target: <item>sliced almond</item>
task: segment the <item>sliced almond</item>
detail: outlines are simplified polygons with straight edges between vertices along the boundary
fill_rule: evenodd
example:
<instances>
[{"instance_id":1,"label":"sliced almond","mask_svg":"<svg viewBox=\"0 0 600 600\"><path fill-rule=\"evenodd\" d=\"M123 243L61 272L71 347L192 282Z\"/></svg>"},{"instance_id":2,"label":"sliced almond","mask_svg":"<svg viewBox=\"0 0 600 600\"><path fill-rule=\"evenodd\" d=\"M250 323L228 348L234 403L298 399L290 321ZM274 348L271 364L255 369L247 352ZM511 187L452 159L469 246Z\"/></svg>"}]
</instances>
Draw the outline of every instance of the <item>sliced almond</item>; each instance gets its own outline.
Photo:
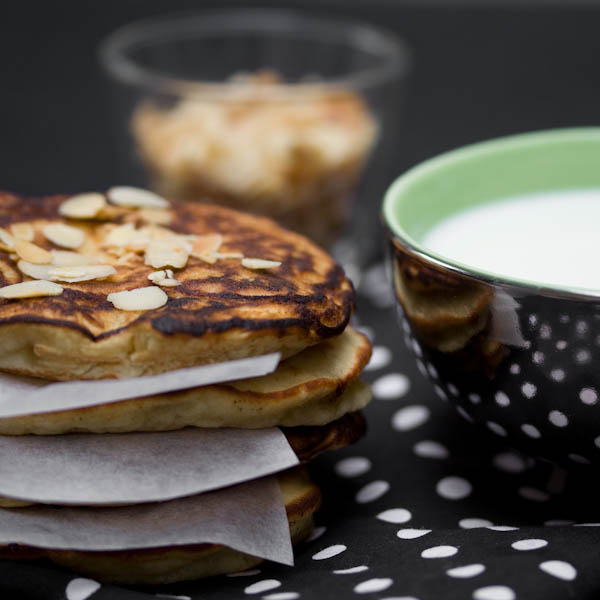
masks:
<instances>
[{"instance_id":1,"label":"sliced almond","mask_svg":"<svg viewBox=\"0 0 600 600\"><path fill-rule=\"evenodd\" d=\"M126 253L119 256L116 262L116 264L121 265L128 265L132 263L137 261L139 259L139 255L133 252L126 252Z\"/></svg>"},{"instance_id":2,"label":"sliced almond","mask_svg":"<svg viewBox=\"0 0 600 600\"><path fill-rule=\"evenodd\" d=\"M282 263L278 261L267 260L258 258L242 258L241 264L245 267L251 269L269 269L279 267Z\"/></svg>"},{"instance_id":3,"label":"sliced almond","mask_svg":"<svg viewBox=\"0 0 600 600\"><path fill-rule=\"evenodd\" d=\"M0 228L0 249L6 251L10 251L14 250L15 244L15 238L9 232L2 228Z\"/></svg>"},{"instance_id":4,"label":"sliced almond","mask_svg":"<svg viewBox=\"0 0 600 600\"><path fill-rule=\"evenodd\" d=\"M174 278L174 274L172 270L170 269L166 269L165 271L167 279L168 278Z\"/></svg>"},{"instance_id":5,"label":"sliced almond","mask_svg":"<svg viewBox=\"0 0 600 600\"><path fill-rule=\"evenodd\" d=\"M156 269L169 266L176 268L183 268L186 264L189 256L188 249L184 241L176 238L164 240L154 240L149 243L146 249L145 260L145 264L151 266Z\"/></svg>"},{"instance_id":6,"label":"sliced almond","mask_svg":"<svg viewBox=\"0 0 600 600\"><path fill-rule=\"evenodd\" d=\"M167 304L168 296L159 287L153 286L138 288L131 290L112 293L107 296L107 300L113 304L115 308L122 310L131 311L149 310L158 308Z\"/></svg>"},{"instance_id":7,"label":"sliced almond","mask_svg":"<svg viewBox=\"0 0 600 600\"><path fill-rule=\"evenodd\" d=\"M55 296L60 295L63 291L63 287L53 282L42 280L37 281L29 281L6 286L0 289L0 298L11 299L27 298L47 296Z\"/></svg>"},{"instance_id":8,"label":"sliced almond","mask_svg":"<svg viewBox=\"0 0 600 600\"><path fill-rule=\"evenodd\" d=\"M140 208L165 208L169 206L169 202L160 196L148 190L127 186L117 186L109 189L107 195L110 201L115 205L122 206Z\"/></svg>"},{"instance_id":9,"label":"sliced almond","mask_svg":"<svg viewBox=\"0 0 600 600\"><path fill-rule=\"evenodd\" d=\"M196 237L192 244L192 250L190 254L200 257L204 255L211 255L218 251L223 241L221 234L208 234Z\"/></svg>"},{"instance_id":10,"label":"sliced almond","mask_svg":"<svg viewBox=\"0 0 600 600\"><path fill-rule=\"evenodd\" d=\"M142 229L136 230L132 222L112 228L103 241L103 245L109 247L117 247L140 252L144 251L150 240L148 233Z\"/></svg>"},{"instance_id":11,"label":"sliced almond","mask_svg":"<svg viewBox=\"0 0 600 600\"><path fill-rule=\"evenodd\" d=\"M238 252L231 252L227 253L215 252L214 254L217 259L243 259L244 255L242 253Z\"/></svg>"},{"instance_id":12,"label":"sliced almond","mask_svg":"<svg viewBox=\"0 0 600 600\"><path fill-rule=\"evenodd\" d=\"M163 270L158 270L160 271L155 271L151 273L148 275L148 279L153 282L158 281L167 277L167 273Z\"/></svg>"},{"instance_id":13,"label":"sliced almond","mask_svg":"<svg viewBox=\"0 0 600 600\"><path fill-rule=\"evenodd\" d=\"M18 269L24 274L31 278L39 280L50 279L49 272L52 267L51 265L37 265L23 260L19 260L17 264Z\"/></svg>"},{"instance_id":14,"label":"sliced almond","mask_svg":"<svg viewBox=\"0 0 600 600\"><path fill-rule=\"evenodd\" d=\"M179 281L173 278L165 278L152 282L162 287L175 287L181 284Z\"/></svg>"},{"instance_id":15,"label":"sliced almond","mask_svg":"<svg viewBox=\"0 0 600 600\"><path fill-rule=\"evenodd\" d=\"M53 243L58 246L75 249L82 245L85 238L84 232L80 229L61 223L52 223L43 227L43 233L46 238Z\"/></svg>"},{"instance_id":16,"label":"sliced almond","mask_svg":"<svg viewBox=\"0 0 600 600\"><path fill-rule=\"evenodd\" d=\"M28 262L36 264L49 264L52 260L52 254L46 250L30 242L21 239L17 239L15 245L16 254L22 259Z\"/></svg>"},{"instance_id":17,"label":"sliced almond","mask_svg":"<svg viewBox=\"0 0 600 600\"><path fill-rule=\"evenodd\" d=\"M51 267L48 273L49 279L53 280L62 281L73 283L105 278L116 273L116 269L109 265L84 265L82 266Z\"/></svg>"},{"instance_id":18,"label":"sliced almond","mask_svg":"<svg viewBox=\"0 0 600 600\"><path fill-rule=\"evenodd\" d=\"M30 223L15 223L10 226L11 232L14 238L24 240L29 242L33 241L35 235L35 231L33 227Z\"/></svg>"},{"instance_id":19,"label":"sliced almond","mask_svg":"<svg viewBox=\"0 0 600 600\"><path fill-rule=\"evenodd\" d=\"M70 251L60 250L51 250L51 255L52 257L51 264L55 266L69 266L90 265L99 263L99 259L95 257Z\"/></svg>"},{"instance_id":20,"label":"sliced almond","mask_svg":"<svg viewBox=\"0 0 600 600\"><path fill-rule=\"evenodd\" d=\"M129 214L127 219L136 220L140 220L146 223L156 225L170 225L173 219L173 215L170 210L145 208Z\"/></svg>"},{"instance_id":21,"label":"sliced almond","mask_svg":"<svg viewBox=\"0 0 600 600\"><path fill-rule=\"evenodd\" d=\"M205 262L209 264L215 264L217 260L217 257L215 253L209 253L211 254L206 253L208 254L201 254L195 255L196 257Z\"/></svg>"},{"instance_id":22,"label":"sliced almond","mask_svg":"<svg viewBox=\"0 0 600 600\"><path fill-rule=\"evenodd\" d=\"M106 205L106 201L104 195L97 193L86 193L73 196L62 203L59 207L58 211L61 216L74 219L88 219L96 217L100 210Z\"/></svg>"}]
</instances>

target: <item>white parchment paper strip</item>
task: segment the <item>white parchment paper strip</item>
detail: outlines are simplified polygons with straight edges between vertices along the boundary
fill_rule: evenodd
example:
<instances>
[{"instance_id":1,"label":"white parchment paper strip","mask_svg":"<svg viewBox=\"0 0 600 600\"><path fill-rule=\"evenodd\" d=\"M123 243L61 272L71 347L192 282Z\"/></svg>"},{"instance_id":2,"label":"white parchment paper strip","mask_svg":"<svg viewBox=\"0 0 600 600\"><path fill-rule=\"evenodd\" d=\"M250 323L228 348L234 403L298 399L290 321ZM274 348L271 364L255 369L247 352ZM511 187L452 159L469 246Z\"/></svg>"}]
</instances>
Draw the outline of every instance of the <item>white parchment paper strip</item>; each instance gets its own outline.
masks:
<instances>
[{"instance_id":1,"label":"white parchment paper strip","mask_svg":"<svg viewBox=\"0 0 600 600\"><path fill-rule=\"evenodd\" d=\"M172 371L156 375L135 378L51 383L41 380L0 373L0 418L45 413L97 405L162 393L252 377L265 375L275 370L280 356L277 352L260 356L215 364Z\"/></svg>"},{"instance_id":2,"label":"white parchment paper strip","mask_svg":"<svg viewBox=\"0 0 600 600\"><path fill-rule=\"evenodd\" d=\"M274 473L298 464L298 460L282 432L276 428L256 430L230 429L190 429L170 432L113 434L73 434L58 436L0 436L0 496L51 504L93 505L153 502L187 496L221 488Z\"/></svg>"},{"instance_id":3,"label":"white parchment paper strip","mask_svg":"<svg viewBox=\"0 0 600 600\"><path fill-rule=\"evenodd\" d=\"M119 550L205 543L218 543L249 554L289 565L293 565L293 555L286 513L277 480L269 477L214 492L168 502L116 508L82 508L36 507L17 509L0 509L0 544L18 543L40 548L98 551L103 550Z\"/></svg>"}]
</instances>

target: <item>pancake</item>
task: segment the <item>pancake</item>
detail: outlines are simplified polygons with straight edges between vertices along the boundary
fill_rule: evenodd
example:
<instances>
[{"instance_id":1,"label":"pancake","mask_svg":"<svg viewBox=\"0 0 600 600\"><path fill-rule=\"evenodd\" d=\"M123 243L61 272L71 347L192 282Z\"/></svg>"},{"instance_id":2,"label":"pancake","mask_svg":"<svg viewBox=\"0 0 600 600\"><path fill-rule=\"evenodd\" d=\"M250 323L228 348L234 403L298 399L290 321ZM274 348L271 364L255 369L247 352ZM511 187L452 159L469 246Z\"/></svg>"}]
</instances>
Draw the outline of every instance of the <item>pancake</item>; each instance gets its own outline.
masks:
<instances>
[{"instance_id":1,"label":"pancake","mask_svg":"<svg viewBox=\"0 0 600 600\"><path fill-rule=\"evenodd\" d=\"M216 544L205 544L134 550L100 552L96 551L71 551L42 549L13 544L0 547L0 558L18 560L46 560L84 575L103 581L124 584L161 584L194 579L245 570L260 563L263 560ZM304 468L295 468L278 476L289 523L292 542L296 544L307 538L313 528L313 515L320 506L321 494L319 488L311 481Z\"/></svg>"},{"instance_id":2,"label":"pancake","mask_svg":"<svg viewBox=\"0 0 600 600\"><path fill-rule=\"evenodd\" d=\"M101 280L74 282L58 281L64 289L60 295L12 300L0 299L0 369L9 372L58 380L131 377L278 351L287 358L312 345L342 333L348 323L355 298L352 285L331 257L305 238L280 228L271 220L203 204L178 204L166 209L132 209L107 203L94 219L76 220L61 217L58 211L66 196L27 198L3 192L0 196L0 226L6 234L15 223L27 223L35 227L33 243L46 250L61 250L41 232L48 223L67 223L83 232L85 238L75 251L114 268L116 273ZM202 257L191 254L184 266L162 280L160 288L168 298L166 305L148 310L119 310L107 298L111 293L153 286L147 276L157 269L146 265L143 254L120 239L121 245L109 244L108 237L117 226L130 223L153 240L173 245L175 232L177 244L196 244L199 235L218 234L223 238L218 250ZM0 242L0 287L30 280L18 267L11 247ZM244 267L239 256L274 261L275 268Z\"/></svg>"},{"instance_id":3,"label":"pancake","mask_svg":"<svg viewBox=\"0 0 600 600\"><path fill-rule=\"evenodd\" d=\"M190 426L209 428L216 427L261 428L276 426L323 425L336 419L349 412L363 408L371 398L370 388L357 379L370 358L371 346L366 337L350 327L342 334L311 347L281 363L275 372L266 376L107 404L57 412L0 419L0 435L20 435L29 434L48 435L72 432L117 433L140 431L168 431Z\"/></svg>"},{"instance_id":4,"label":"pancake","mask_svg":"<svg viewBox=\"0 0 600 600\"><path fill-rule=\"evenodd\" d=\"M322 453L328 450L336 450L354 443L363 437L366 431L366 421L361 412L352 412L324 426L310 426L281 428L291 447L301 463L308 463ZM34 505L36 502L0 496L0 508L16 508Z\"/></svg>"}]
</instances>

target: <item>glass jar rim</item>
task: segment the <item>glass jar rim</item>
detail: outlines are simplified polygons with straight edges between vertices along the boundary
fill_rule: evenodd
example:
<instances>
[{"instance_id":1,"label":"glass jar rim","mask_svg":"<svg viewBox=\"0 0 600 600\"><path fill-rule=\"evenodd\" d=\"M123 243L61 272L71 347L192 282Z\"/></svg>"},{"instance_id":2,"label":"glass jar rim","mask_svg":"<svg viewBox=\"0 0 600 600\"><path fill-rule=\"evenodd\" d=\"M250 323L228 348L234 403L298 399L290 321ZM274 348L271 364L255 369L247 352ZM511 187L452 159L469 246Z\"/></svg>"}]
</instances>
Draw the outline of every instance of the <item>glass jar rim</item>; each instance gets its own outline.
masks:
<instances>
[{"instance_id":1,"label":"glass jar rim","mask_svg":"<svg viewBox=\"0 0 600 600\"><path fill-rule=\"evenodd\" d=\"M325 39L361 49L380 58L376 66L360 69L353 73L316 82L269 83L264 85L272 98L291 99L299 93L305 94L326 89L351 89L359 92L389 81L402 79L411 68L412 60L410 47L394 33L376 26L351 20L328 17L306 11L283 9L249 8L251 9L211 10L177 13L144 19L127 24L110 33L99 45L100 62L108 73L122 83L137 87L156 88L176 94L192 94L204 97L220 98L231 95L232 88L245 86L243 83L187 79L168 76L155 69L143 66L127 55L130 49L161 41L175 41L186 37L209 38L218 35L288 33L308 39Z\"/></svg>"}]
</instances>

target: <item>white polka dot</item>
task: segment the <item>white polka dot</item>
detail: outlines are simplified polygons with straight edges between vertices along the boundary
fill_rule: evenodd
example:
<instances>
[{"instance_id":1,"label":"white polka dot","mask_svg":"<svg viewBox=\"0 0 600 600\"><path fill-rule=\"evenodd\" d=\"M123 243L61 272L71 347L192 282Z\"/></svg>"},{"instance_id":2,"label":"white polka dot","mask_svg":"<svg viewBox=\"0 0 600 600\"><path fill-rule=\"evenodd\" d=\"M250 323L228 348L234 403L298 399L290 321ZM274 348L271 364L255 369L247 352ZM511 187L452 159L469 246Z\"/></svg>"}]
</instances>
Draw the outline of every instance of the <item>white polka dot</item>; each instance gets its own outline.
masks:
<instances>
[{"instance_id":1,"label":"white polka dot","mask_svg":"<svg viewBox=\"0 0 600 600\"><path fill-rule=\"evenodd\" d=\"M420 372L424 377L427 377L427 373L426 368L423 362L419 359L416 360L418 369Z\"/></svg>"},{"instance_id":2,"label":"white polka dot","mask_svg":"<svg viewBox=\"0 0 600 600\"><path fill-rule=\"evenodd\" d=\"M538 322L538 318L536 314L530 314L528 318L528 322L531 327L535 327L536 326Z\"/></svg>"},{"instance_id":3,"label":"white polka dot","mask_svg":"<svg viewBox=\"0 0 600 600\"><path fill-rule=\"evenodd\" d=\"M527 466L525 461L522 456L514 452L507 452L498 454L493 457L493 465L498 469L505 472L515 474L521 473L527 470Z\"/></svg>"},{"instance_id":4,"label":"white polka dot","mask_svg":"<svg viewBox=\"0 0 600 600\"><path fill-rule=\"evenodd\" d=\"M540 431L534 426L530 424L524 424L520 427L524 434L533 439L538 439L542 436L541 435Z\"/></svg>"},{"instance_id":5,"label":"white polka dot","mask_svg":"<svg viewBox=\"0 0 600 600\"><path fill-rule=\"evenodd\" d=\"M559 350L564 350L568 345L567 341L563 340L560 340L556 342L556 348Z\"/></svg>"},{"instance_id":6,"label":"white polka dot","mask_svg":"<svg viewBox=\"0 0 600 600\"><path fill-rule=\"evenodd\" d=\"M518 494L525 499L536 502L544 502L549 500L549 495L545 492L529 486L523 486L518 489Z\"/></svg>"},{"instance_id":7,"label":"white polka dot","mask_svg":"<svg viewBox=\"0 0 600 600\"><path fill-rule=\"evenodd\" d=\"M523 551L527 551L539 549L544 547L548 545L548 542L543 539L530 538L532 539L525 539L517 541L511 544L511 547L516 550Z\"/></svg>"},{"instance_id":8,"label":"white polka dot","mask_svg":"<svg viewBox=\"0 0 600 600\"><path fill-rule=\"evenodd\" d=\"M470 393L468 396L469 399L472 404L480 404L481 402L481 398L479 394L475 393Z\"/></svg>"},{"instance_id":9,"label":"white polka dot","mask_svg":"<svg viewBox=\"0 0 600 600\"><path fill-rule=\"evenodd\" d=\"M83 578L74 578L67 584L65 592L67 600L85 600L94 594L101 586L101 584L91 579Z\"/></svg>"},{"instance_id":10,"label":"white polka dot","mask_svg":"<svg viewBox=\"0 0 600 600\"><path fill-rule=\"evenodd\" d=\"M390 486L387 481L377 480L366 485L358 491L355 498L356 502L360 504L371 502L377 500L389 490Z\"/></svg>"},{"instance_id":11,"label":"white polka dot","mask_svg":"<svg viewBox=\"0 0 600 600\"><path fill-rule=\"evenodd\" d=\"M462 418L471 423L474 423L474 419L471 416L462 406L458 405L457 404L456 409L458 413Z\"/></svg>"},{"instance_id":12,"label":"white polka dot","mask_svg":"<svg viewBox=\"0 0 600 600\"><path fill-rule=\"evenodd\" d=\"M575 523L574 526L579 527L600 527L600 523Z\"/></svg>"},{"instance_id":13,"label":"white polka dot","mask_svg":"<svg viewBox=\"0 0 600 600\"><path fill-rule=\"evenodd\" d=\"M486 425L490 431L491 431L495 434L502 437L506 437L507 433L506 429L499 424L491 421L486 421Z\"/></svg>"},{"instance_id":14,"label":"white polka dot","mask_svg":"<svg viewBox=\"0 0 600 600\"><path fill-rule=\"evenodd\" d=\"M309 536L306 541L309 542L313 541L321 537L326 531L326 527L322 526L317 526L319 527L315 527Z\"/></svg>"},{"instance_id":15,"label":"white polka dot","mask_svg":"<svg viewBox=\"0 0 600 600\"><path fill-rule=\"evenodd\" d=\"M493 531L502 532L514 531L518 530L518 528L513 526L503 525L491 525L493 526L489 526L486 528Z\"/></svg>"},{"instance_id":16,"label":"white polka dot","mask_svg":"<svg viewBox=\"0 0 600 600\"><path fill-rule=\"evenodd\" d=\"M174 600L192 600L190 596L182 595L162 594L158 593L157 592L156 597L161 598L166 598Z\"/></svg>"},{"instance_id":17,"label":"white polka dot","mask_svg":"<svg viewBox=\"0 0 600 600\"><path fill-rule=\"evenodd\" d=\"M596 447L600 448L600 436L599 436L595 438L594 443L596 446Z\"/></svg>"},{"instance_id":18,"label":"white polka dot","mask_svg":"<svg viewBox=\"0 0 600 600\"><path fill-rule=\"evenodd\" d=\"M520 364L514 363L512 364L511 364L509 369L510 373L516 375L520 374L521 370Z\"/></svg>"},{"instance_id":19,"label":"white polka dot","mask_svg":"<svg viewBox=\"0 0 600 600\"><path fill-rule=\"evenodd\" d=\"M269 591L277 588L281 586L281 582L275 579L266 579L254 583L248 586L244 590L245 594L257 594Z\"/></svg>"},{"instance_id":20,"label":"white polka dot","mask_svg":"<svg viewBox=\"0 0 600 600\"><path fill-rule=\"evenodd\" d=\"M410 387L410 383L408 379L405 375L398 373L391 373L381 377L374 382L372 386L372 390L374 397L380 400L394 400L400 398L406 394Z\"/></svg>"},{"instance_id":21,"label":"white polka dot","mask_svg":"<svg viewBox=\"0 0 600 600\"><path fill-rule=\"evenodd\" d=\"M570 581L574 580L577 575L576 569L568 562L557 560L551 560L540 563L539 567L541 570L553 576L563 580Z\"/></svg>"},{"instance_id":22,"label":"white polka dot","mask_svg":"<svg viewBox=\"0 0 600 600\"><path fill-rule=\"evenodd\" d=\"M323 549L313 555L312 558L314 560L323 560L331 558L340 554L347 550L347 546L340 544L336 544Z\"/></svg>"},{"instance_id":23,"label":"white polka dot","mask_svg":"<svg viewBox=\"0 0 600 600\"><path fill-rule=\"evenodd\" d=\"M340 460L335 466L335 471L339 476L349 478L360 476L368 472L371 468L371 461L365 457L351 457Z\"/></svg>"},{"instance_id":24,"label":"white polka dot","mask_svg":"<svg viewBox=\"0 0 600 600\"><path fill-rule=\"evenodd\" d=\"M413 450L416 455L424 458L445 459L449 457L449 453L448 449L438 442L430 440L425 440L418 442L414 445Z\"/></svg>"},{"instance_id":25,"label":"white polka dot","mask_svg":"<svg viewBox=\"0 0 600 600\"><path fill-rule=\"evenodd\" d=\"M578 321L576 324L576 330L579 335L582 336L586 334L588 330L588 324L584 321Z\"/></svg>"},{"instance_id":26,"label":"white polka dot","mask_svg":"<svg viewBox=\"0 0 600 600\"><path fill-rule=\"evenodd\" d=\"M373 593L383 591L389 588L393 584L393 580L389 578L375 578L373 579L367 580L360 583L354 587L354 592L359 594L368 593Z\"/></svg>"},{"instance_id":27,"label":"white polka dot","mask_svg":"<svg viewBox=\"0 0 600 600\"><path fill-rule=\"evenodd\" d=\"M457 387L453 384L452 383L448 383L447 386L447 388L451 395L458 397L460 392L459 391Z\"/></svg>"},{"instance_id":28,"label":"white polka dot","mask_svg":"<svg viewBox=\"0 0 600 600\"><path fill-rule=\"evenodd\" d=\"M540 328L540 338L545 339L550 339L552 332L552 331L551 327L547 324L543 324Z\"/></svg>"},{"instance_id":29,"label":"white polka dot","mask_svg":"<svg viewBox=\"0 0 600 600\"><path fill-rule=\"evenodd\" d=\"M446 572L450 577L459 578L468 578L476 576L484 572L486 567L482 564L472 564L460 567L456 567L448 570Z\"/></svg>"},{"instance_id":30,"label":"white polka dot","mask_svg":"<svg viewBox=\"0 0 600 600\"><path fill-rule=\"evenodd\" d=\"M392 597L387 597L380 599L383 600L418 600L418 599L412 596L404 596L398 597L400 596L396 596Z\"/></svg>"},{"instance_id":31,"label":"white polka dot","mask_svg":"<svg viewBox=\"0 0 600 600\"><path fill-rule=\"evenodd\" d=\"M436 488L437 493L442 497L449 500L457 500L465 498L471 494L472 490L472 486L469 481L463 478L455 476L449 476L442 479L437 483Z\"/></svg>"},{"instance_id":32,"label":"white polka dot","mask_svg":"<svg viewBox=\"0 0 600 600\"><path fill-rule=\"evenodd\" d=\"M334 570L333 573L336 574L351 574L363 572L368 570L368 566L364 565L359 566L343 569Z\"/></svg>"},{"instance_id":33,"label":"white polka dot","mask_svg":"<svg viewBox=\"0 0 600 600\"><path fill-rule=\"evenodd\" d=\"M560 411L554 410L549 413L548 418L550 422L554 425L558 427L564 427L568 425L568 419L566 415Z\"/></svg>"},{"instance_id":34,"label":"white polka dot","mask_svg":"<svg viewBox=\"0 0 600 600\"><path fill-rule=\"evenodd\" d=\"M398 431L406 431L417 428L425 423L430 417L430 409L423 405L411 405L402 408L395 413L392 418L392 427Z\"/></svg>"},{"instance_id":35,"label":"white polka dot","mask_svg":"<svg viewBox=\"0 0 600 600\"><path fill-rule=\"evenodd\" d=\"M530 399L534 397L535 396L537 392L537 388L533 383L529 382L525 382L521 387L522 392L525 397Z\"/></svg>"},{"instance_id":36,"label":"white polka dot","mask_svg":"<svg viewBox=\"0 0 600 600\"><path fill-rule=\"evenodd\" d=\"M389 509L378 514L376 518L383 521L396 524L407 523L412 517L411 512L406 509L402 508L395 508L393 509Z\"/></svg>"},{"instance_id":37,"label":"white polka dot","mask_svg":"<svg viewBox=\"0 0 600 600\"><path fill-rule=\"evenodd\" d=\"M454 555L458 552L458 548L454 546L445 545L431 547L426 549L421 552L421 557L429 559L442 558L449 557Z\"/></svg>"},{"instance_id":38,"label":"white polka dot","mask_svg":"<svg viewBox=\"0 0 600 600\"><path fill-rule=\"evenodd\" d=\"M513 590L507 586L497 585L493 585L480 588L474 591L473 596L474 600L515 600L516 596Z\"/></svg>"},{"instance_id":39,"label":"white polka dot","mask_svg":"<svg viewBox=\"0 0 600 600\"><path fill-rule=\"evenodd\" d=\"M505 407L510 405L510 400L508 396L502 391L497 391L495 395L495 400L498 405L502 407Z\"/></svg>"},{"instance_id":40,"label":"white polka dot","mask_svg":"<svg viewBox=\"0 0 600 600\"><path fill-rule=\"evenodd\" d=\"M485 519L475 518L464 518L459 521L459 526L464 529L473 529L478 528L489 527L494 524L490 521Z\"/></svg>"},{"instance_id":41,"label":"white polka dot","mask_svg":"<svg viewBox=\"0 0 600 600\"><path fill-rule=\"evenodd\" d=\"M598 394L594 388L583 388L580 392L579 397L581 401L585 404L589 405L593 405L597 403L598 399Z\"/></svg>"},{"instance_id":42,"label":"white polka dot","mask_svg":"<svg viewBox=\"0 0 600 600\"><path fill-rule=\"evenodd\" d=\"M427 366L427 370L431 378L436 379L439 377L438 371L432 363L427 363L426 366Z\"/></svg>"},{"instance_id":43,"label":"white polka dot","mask_svg":"<svg viewBox=\"0 0 600 600\"><path fill-rule=\"evenodd\" d=\"M422 350L419 344L416 339L412 339L412 347L415 354L421 359L423 355Z\"/></svg>"},{"instance_id":44,"label":"white polka dot","mask_svg":"<svg viewBox=\"0 0 600 600\"><path fill-rule=\"evenodd\" d=\"M544 526L550 526L548 527L559 526L567 526L571 525L575 522L571 520L561 519L552 519L544 522Z\"/></svg>"},{"instance_id":45,"label":"white polka dot","mask_svg":"<svg viewBox=\"0 0 600 600\"><path fill-rule=\"evenodd\" d=\"M364 370L367 371L372 370L376 370L384 368L389 365L392 359L392 353L389 348L382 346L374 346L372 351L372 355L369 361Z\"/></svg>"},{"instance_id":46,"label":"white polka dot","mask_svg":"<svg viewBox=\"0 0 600 600\"><path fill-rule=\"evenodd\" d=\"M447 401L448 397L444 390L438 385L434 385L434 390L437 396L444 401Z\"/></svg>"},{"instance_id":47,"label":"white polka dot","mask_svg":"<svg viewBox=\"0 0 600 600\"><path fill-rule=\"evenodd\" d=\"M568 458L574 462L580 464L590 464L591 462L587 457L577 454L573 453L569 453L571 454L568 454Z\"/></svg>"},{"instance_id":48,"label":"white polka dot","mask_svg":"<svg viewBox=\"0 0 600 600\"><path fill-rule=\"evenodd\" d=\"M532 356L532 360L535 364L539 364L538 365L543 363L545 359L545 356L543 352L539 351L535 351Z\"/></svg>"},{"instance_id":49,"label":"white polka dot","mask_svg":"<svg viewBox=\"0 0 600 600\"><path fill-rule=\"evenodd\" d=\"M261 573L260 569L250 569L245 571L230 573L225 576L230 577L232 578L254 576Z\"/></svg>"},{"instance_id":50,"label":"white polka dot","mask_svg":"<svg viewBox=\"0 0 600 600\"><path fill-rule=\"evenodd\" d=\"M565 373L563 369L562 369L556 368L558 369L553 369L550 373L550 377L556 382L562 382L565 378Z\"/></svg>"},{"instance_id":51,"label":"white polka dot","mask_svg":"<svg viewBox=\"0 0 600 600\"><path fill-rule=\"evenodd\" d=\"M591 359L591 355L589 351L585 349L580 349L582 350L577 351L575 355L575 359L577 363L581 364L585 364L589 363Z\"/></svg>"},{"instance_id":52,"label":"white polka dot","mask_svg":"<svg viewBox=\"0 0 600 600\"><path fill-rule=\"evenodd\" d=\"M433 530L427 529L422 529L406 528L404 529L400 529L396 534L398 538L407 540L416 539L428 534Z\"/></svg>"},{"instance_id":53,"label":"white polka dot","mask_svg":"<svg viewBox=\"0 0 600 600\"><path fill-rule=\"evenodd\" d=\"M270 594L262 597L262 600L296 600L300 598L300 594L296 592L280 592L278 593Z\"/></svg>"}]
</instances>

